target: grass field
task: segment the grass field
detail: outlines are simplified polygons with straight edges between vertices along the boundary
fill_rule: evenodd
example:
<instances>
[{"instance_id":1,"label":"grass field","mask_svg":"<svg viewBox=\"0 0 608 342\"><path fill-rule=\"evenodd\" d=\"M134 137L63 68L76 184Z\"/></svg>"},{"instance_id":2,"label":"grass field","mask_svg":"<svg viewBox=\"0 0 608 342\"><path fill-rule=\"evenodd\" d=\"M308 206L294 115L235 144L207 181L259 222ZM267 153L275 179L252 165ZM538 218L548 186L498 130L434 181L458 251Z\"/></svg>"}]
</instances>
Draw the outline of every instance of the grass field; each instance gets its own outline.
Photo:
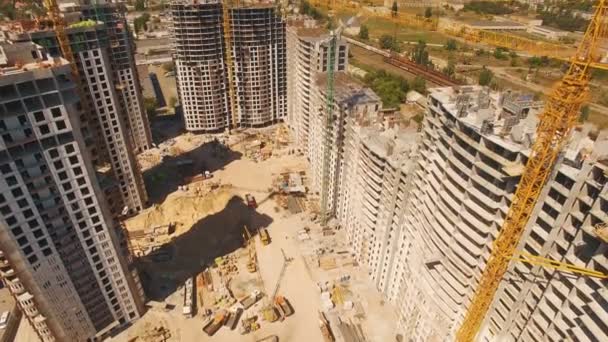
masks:
<instances>
[{"instance_id":1,"label":"grass field","mask_svg":"<svg viewBox=\"0 0 608 342\"><path fill-rule=\"evenodd\" d=\"M396 35L398 41L414 41L423 40L428 43L437 44L444 44L449 38L449 37L438 32L426 31L406 27L402 25L398 25L388 20L380 18L368 18L363 21L363 24L367 26L369 30L370 40L378 39L381 36L387 34L392 36Z\"/></svg>"}]
</instances>

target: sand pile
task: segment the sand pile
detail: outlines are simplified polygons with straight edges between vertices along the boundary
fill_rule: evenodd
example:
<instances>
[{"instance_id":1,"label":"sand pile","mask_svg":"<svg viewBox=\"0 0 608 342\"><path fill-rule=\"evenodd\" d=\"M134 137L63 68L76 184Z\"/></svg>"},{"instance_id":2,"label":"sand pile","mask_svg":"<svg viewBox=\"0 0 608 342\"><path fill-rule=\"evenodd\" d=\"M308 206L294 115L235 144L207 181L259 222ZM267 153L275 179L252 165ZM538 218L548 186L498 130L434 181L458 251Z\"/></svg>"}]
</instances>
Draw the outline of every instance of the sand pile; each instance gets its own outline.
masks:
<instances>
[{"instance_id":1,"label":"sand pile","mask_svg":"<svg viewBox=\"0 0 608 342\"><path fill-rule=\"evenodd\" d=\"M194 192L180 191L170 194L161 205L156 205L125 221L126 228L130 231L137 231L170 224L175 223L176 227L175 235L179 235L191 227L203 217L214 214L223 210L229 201L235 194L234 189L230 186L222 186L214 190L197 196Z\"/></svg>"}]
</instances>

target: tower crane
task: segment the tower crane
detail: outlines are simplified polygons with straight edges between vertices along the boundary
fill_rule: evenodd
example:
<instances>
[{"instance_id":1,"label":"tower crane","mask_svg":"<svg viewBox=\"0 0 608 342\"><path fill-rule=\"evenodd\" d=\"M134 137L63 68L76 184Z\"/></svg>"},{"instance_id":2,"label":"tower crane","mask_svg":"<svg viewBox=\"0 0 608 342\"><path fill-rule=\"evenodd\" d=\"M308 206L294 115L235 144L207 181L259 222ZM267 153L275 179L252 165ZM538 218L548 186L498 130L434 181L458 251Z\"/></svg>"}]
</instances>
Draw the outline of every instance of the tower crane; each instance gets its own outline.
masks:
<instances>
[{"instance_id":1,"label":"tower crane","mask_svg":"<svg viewBox=\"0 0 608 342\"><path fill-rule=\"evenodd\" d=\"M231 17L232 1L223 1L222 5L223 17L223 26L225 54L225 64L228 81L228 105L230 109L231 119L230 128L235 129L237 125L235 95L234 74L232 52L232 40Z\"/></svg>"},{"instance_id":2,"label":"tower crane","mask_svg":"<svg viewBox=\"0 0 608 342\"><path fill-rule=\"evenodd\" d=\"M331 138L332 124L334 120L333 116L334 104L334 89L337 40L345 26L349 26L354 18L353 16L345 25L341 24L337 29L330 32L328 58L326 94L325 103L326 110L324 130L325 131L323 144L322 175L321 198L321 203L320 207L321 213L321 222L323 225L327 224L330 215L329 200L329 189L331 156L330 148L334 143Z\"/></svg>"},{"instance_id":3,"label":"tower crane","mask_svg":"<svg viewBox=\"0 0 608 342\"><path fill-rule=\"evenodd\" d=\"M593 17L575 55L571 58L569 69L553 90L540 116L536 132L536 139L532 145L530 155L514 195L513 200L498 236L494 242L491 253L463 322L456 335L458 341L472 341L476 336L491 304L495 294L519 243L522 234L529 220L535 205L559 154L567 140L571 131L575 124L582 105L588 94L588 88L592 67L601 59L598 47L601 38L605 38L608 30L608 0L599 0Z\"/></svg>"},{"instance_id":4,"label":"tower crane","mask_svg":"<svg viewBox=\"0 0 608 342\"><path fill-rule=\"evenodd\" d=\"M70 64L71 72L75 82L77 83L79 91L82 91L78 68L76 64L66 30L66 24L64 19L61 14L59 7L56 0L44 0L44 6L48 12L48 16L52 22L63 58L67 60ZM85 99L81 97L81 102L85 103Z\"/></svg>"}]
</instances>

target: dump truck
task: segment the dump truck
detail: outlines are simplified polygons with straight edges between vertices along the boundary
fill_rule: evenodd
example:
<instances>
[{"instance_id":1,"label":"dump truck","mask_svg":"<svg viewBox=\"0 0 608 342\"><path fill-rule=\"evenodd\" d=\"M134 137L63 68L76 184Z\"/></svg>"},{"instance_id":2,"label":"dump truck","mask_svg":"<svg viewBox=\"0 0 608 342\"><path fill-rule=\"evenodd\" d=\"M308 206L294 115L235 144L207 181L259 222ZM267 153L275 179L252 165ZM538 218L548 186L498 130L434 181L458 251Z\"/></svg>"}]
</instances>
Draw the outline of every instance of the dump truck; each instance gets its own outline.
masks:
<instances>
[{"instance_id":1,"label":"dump truck","mask_svg":"<svg viewBox=\"0 0 608 342\"><path fill-rule=\"evenodd\" d=\"M277 307L281 313L282 316L287 317L291 316L294 312L294 311L290 304L285 297L281 296L277 296L275 300L275 303Z\"/></svg>"},{"instance_id":2,"label":"dump truck","mask_svg":"<svg viewBox=\"0 0 608 342\"><path fill-rule=\"evenodd\" d=\"M251 209L256 209L257 207L257 203L255 197L250 194L246 194L245 197L246 202L248 207L253 208Z\"/></svg>"},{"instance_id":3,"label":"dump truck","mask_svg":"<svg viewBox=\"0 0 608 342\"><path fill-rule=\"evenodd\" d=\"M240 334L243 335L247 334L250 332L255 331L259 329L259 325L256 321L258 317L252 316L254 317L248 317L241 320L241 326L239 329Z\"/></svg>"},{"instance_id":4,"label":"dump truck","mask_svg":"<svg viewBox=\"0 0 608 342\"><path fill-rule=\"evenodd\" d=\"M268 232L266 228L261 228L259 232L260 234L260 238L263 245L268 245L270 242L270 237Z\"/></svg>"},{"instance_id":5,"label":"dump truck","mask_svg":"<svg viewBox=\"0 0 608 342\"><path fill-rule=\"evenodd\" d=\"M261 293L257 290L255 290L249 295L243 298L239 301L245 310L246 309L247 309L254 305L261 297Z\"/></svg>"},{"instance_id":6,"label":"dump truck","mask_svg":"<svg viewBox=\"0 0 608 342\"><path fill-rule=\"evenodd\" d=\"M278 320L280 315L276 312L280 311L273 305L269 305L263 309L263 314L264 320L268 321L269 322L274 322Z\"/></svg>"},{"instance_id":7,"label":"dump truck","mask_svg":"<svg viewBox=\"0 0 608 342\"><path fill-rule=\"evenodd\" d=\"M215 315L214 318L209 320L204 323L207 324L203 327L203 331L209 336L213 336L221 327L223 323L226 318L226 312L222 310Z\"/></svg>"}]
</instances>

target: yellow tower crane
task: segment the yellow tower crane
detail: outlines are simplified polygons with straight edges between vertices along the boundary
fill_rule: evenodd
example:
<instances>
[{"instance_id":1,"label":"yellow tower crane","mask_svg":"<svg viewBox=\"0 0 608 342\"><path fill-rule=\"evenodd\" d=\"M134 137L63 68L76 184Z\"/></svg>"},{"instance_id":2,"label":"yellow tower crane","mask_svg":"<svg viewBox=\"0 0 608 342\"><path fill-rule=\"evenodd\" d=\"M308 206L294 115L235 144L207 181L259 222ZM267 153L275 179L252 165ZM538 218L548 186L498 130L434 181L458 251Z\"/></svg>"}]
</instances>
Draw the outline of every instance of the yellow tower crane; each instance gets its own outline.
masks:
<instances>
[{"instance_id":1,"label":"yellow tower crane","mask_svg":"<svg viewBox=\"0 0 608 342\"><path fill-rule=\"evenodd\" d=\"M64 19L61 14L59 7L56 0L44 0L44 7L48 10L48 15L53 24L56 35L63 58L67 60L70 64L72 74L76 83L77 83L79 92L82 92L81 82L80 80L78 68L75 61L69 40L66 31L66 24ZM82 96L81 98L81 102L86 102Z\"/></svg>"},{"instance_id":2,"label":"yellow tower crane","mask_svg":"<svg viewBox=\"0 0 608 342\"><path fill-rule=\"evenodd\" d=\"M575 55L570 59L570 66L567 72L554 88L539 118L535 141L503 225L493 245L491 253L463 322L456 336L458 341L472 341L476 336L511 260L514 256L522 234L529 220L534 207L559 154L567 140L571 131L575 124L582 105L587 97L591 69L600 59L599 45L600 39L606 37L608 15L608 0L598 0L595 13L579 46Z\"/></svg>"}]
</instances>

